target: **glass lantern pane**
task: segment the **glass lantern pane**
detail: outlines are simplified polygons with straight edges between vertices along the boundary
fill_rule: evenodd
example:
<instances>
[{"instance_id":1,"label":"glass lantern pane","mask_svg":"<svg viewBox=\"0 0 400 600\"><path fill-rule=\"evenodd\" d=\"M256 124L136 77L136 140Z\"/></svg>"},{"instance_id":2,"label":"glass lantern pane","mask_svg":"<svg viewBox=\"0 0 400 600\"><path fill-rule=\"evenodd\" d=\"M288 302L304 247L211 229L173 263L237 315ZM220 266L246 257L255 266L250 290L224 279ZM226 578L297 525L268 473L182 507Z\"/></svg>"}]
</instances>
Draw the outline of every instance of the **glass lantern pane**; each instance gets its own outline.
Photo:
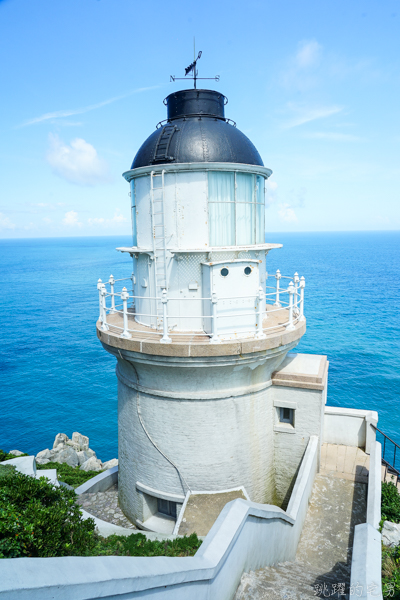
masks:
<instances>
[{"instance_id":1,"label":"glass lantern pane","mask_svg":"<svg viewBox=\"0 0 400 600\"><path fill-rule=\"evenodd\" d=\"M230 172L209 172L208 180L209 218L210 242L210 246L230 246L235 245L235 215L234 192L234 174Z\"/></svg>"}]
</instances>

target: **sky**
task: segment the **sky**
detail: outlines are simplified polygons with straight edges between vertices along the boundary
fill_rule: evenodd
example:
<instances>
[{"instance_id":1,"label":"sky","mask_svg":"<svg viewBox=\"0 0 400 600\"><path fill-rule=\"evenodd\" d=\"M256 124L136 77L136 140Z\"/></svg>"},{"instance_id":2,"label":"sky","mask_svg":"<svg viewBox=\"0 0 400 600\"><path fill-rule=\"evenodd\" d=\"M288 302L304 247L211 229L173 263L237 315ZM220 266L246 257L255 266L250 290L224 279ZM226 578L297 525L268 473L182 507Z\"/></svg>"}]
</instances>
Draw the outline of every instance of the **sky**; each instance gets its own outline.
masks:
<instances>
[{"instance_id":1,"label":"sky","mask_svg":"<svg viewBox=\"0 0 400 600\"><path fill-rule=\"evenodd\" d=\"M400 230L400 98L400 5L398 0L288 0L204 1L62 0L0 0L1 89L0 100L0 238L83 236L131 234L129 187L121 175L128 170L139 147L166 115L163 99L171 92L191 86L183 81L170 82L170 75L184 77L184 69L193 59L193 37L202 53L198 76L220 76L220 82L204 82L229 97L226 113L253 142L273 174L268 182L266 232L384 230Z\"/></svg>"}]
</instances>

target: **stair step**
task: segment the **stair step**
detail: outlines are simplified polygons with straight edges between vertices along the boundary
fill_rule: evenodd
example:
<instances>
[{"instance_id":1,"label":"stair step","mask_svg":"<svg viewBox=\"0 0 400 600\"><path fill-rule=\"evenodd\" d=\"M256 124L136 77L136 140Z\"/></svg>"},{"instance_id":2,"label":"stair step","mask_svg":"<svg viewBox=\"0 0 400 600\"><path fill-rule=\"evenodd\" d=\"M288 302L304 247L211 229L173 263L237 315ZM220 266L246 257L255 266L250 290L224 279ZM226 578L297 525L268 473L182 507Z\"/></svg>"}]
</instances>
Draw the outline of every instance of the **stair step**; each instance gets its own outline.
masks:
<instances>
[{"instance_id":1,"label":"stair step","mask_svg":"<svg viewBox=\"0 0 400 600\"><path fill-rule=\"evenodd\" d=\"M243 574L240 584L233 600L277 600L277 598L292 598L298 600L307 600L311 598L318 598L331 597L337 600L345 600L348 595L349 583L349 567L343 565L344 570L338 569L333 573L321 574L316 572L306 564L295 562L288 562ZM338 595L338 583L345 584L346 595Z\"/></svg>"}]
</instances>

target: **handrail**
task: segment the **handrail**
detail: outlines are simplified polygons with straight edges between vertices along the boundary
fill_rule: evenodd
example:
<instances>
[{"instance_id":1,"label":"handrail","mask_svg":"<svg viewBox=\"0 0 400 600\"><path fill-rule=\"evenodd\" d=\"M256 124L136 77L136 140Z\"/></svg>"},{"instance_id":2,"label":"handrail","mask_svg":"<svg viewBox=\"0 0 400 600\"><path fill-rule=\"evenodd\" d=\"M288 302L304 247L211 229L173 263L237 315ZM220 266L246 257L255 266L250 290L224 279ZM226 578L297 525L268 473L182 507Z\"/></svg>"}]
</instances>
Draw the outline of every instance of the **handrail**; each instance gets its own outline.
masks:
<instances>
[{"instance_id":1,"label":"handrail","mask_svg":"<svg viewBox=\"0 0 400 600\"><path fill-rule=\"evenodd\" d=\"M373 425L372 425L375 429L377 431L383 435L383 436L400 449L400 445L398 444L388 436L381 430L377 427Z\"/></svg>"},{"instance_id":2,"label":"handrail","mask_svg":"<svg viewBox=\"0 0 400 600\"><path fill-rule=\"evenodd\" d=\"M381 430L375 425L371 424L372 427L383 436L382 458L381 460L382 464L385 468L385 479L388 472L396 477L396 486L400 479L400 470L396 466L396 448L400 449L400 445L388 436ZM386 440L393 444L394 448L393 453L393 461L389 460L386 456L387 448L386 444Z\"/></svg>"},{"instance_id":3,"label":"handrail","mask_svg":"<svg viewBox=\"0 0 400 600\"><path fill-rule=\"evenodd\" d=\"M136 281L135 275L117 280L111 275L109 281L103 282L99 279L98 284L101 331L108 331L110 326L122 331L121 338L131 338L131 332L138 333L137 329L130 329L128 317L133 314L144 319L154 319L154 323L137 323L147 328L142 334L163 335L159 343L172 343L169 334L183 319L202 319L206 320L202 330L194 324L186 330L182 328L172 332L174 336L206 335L210 337L210 343L220 343L223 339L227 340L231 336L253 336L259 339L266 337L264 332L279 329L293 330L298 322L304 321L304 296L305 280L296 273L293 278L281 275L279 269L276 273L276 288L274 292L268 292L260 287L256 294L248 295L218 297L214 289L209 297L182 298L168 295L167 289L163 289L161 296L142 296L134 294ZM198 314L172 314L168 309L169 302L183 303L187 301L203 302L203 307ZM264 319L278 311L287 311L287 319L269 327L264 327ZM224 313L226 304L218 311L218 302L248 300L248 305L227 307L236 312ZM132 281L132 295L124 286L121 292L115 291L115 283L128 280ZM108 323L108 315L119 314L123 316L123 327L114 323ZM221 319L230 319L232 323L232 330L226 326L219 332ZM279 286L282 277L291 281L286 289ZM244 323L233 323L236 318L247 317ZM282 294L288 295L288 302L280 300ZM179 322L169 327L169 318ZM107 306L107 298L111 298L111 307ZM128 301L133 301L132 308L128 309ZM154 306L147 303L156 301L155 313ZM159 310L159 302L162 306L162 316ZM116 297L123 301L116 304ZM106 285L110 285L110 291L106 290ZM209 303L209 306L204 308L204 303ZM254 317L254 322L248 317ZM146 310L138 312L141 308Z\"/></svg>"}]
</instances>

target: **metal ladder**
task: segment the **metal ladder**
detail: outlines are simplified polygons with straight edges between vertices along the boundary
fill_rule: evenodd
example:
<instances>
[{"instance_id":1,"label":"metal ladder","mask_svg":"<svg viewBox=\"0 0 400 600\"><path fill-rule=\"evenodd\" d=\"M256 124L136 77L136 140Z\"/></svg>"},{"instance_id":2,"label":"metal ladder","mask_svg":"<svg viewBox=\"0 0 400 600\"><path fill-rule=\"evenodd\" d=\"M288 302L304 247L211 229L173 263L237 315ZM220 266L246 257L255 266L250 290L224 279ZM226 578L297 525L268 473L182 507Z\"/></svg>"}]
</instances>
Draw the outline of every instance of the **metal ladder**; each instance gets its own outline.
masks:
<instances>
[{"instance_id":1,"label":"metal ladder","mask_svg":"<svg viewBox=\"0 0 400 600\"><path fill-rule=\"evenodd\" d=\"M179 131L175 125L168 123L162 130L157 142L153 157L154 163L163 163L173 161L174 157L169 155L169 149L172 137L176 131Z\"/></svg>"},{"instance_id":2,"label":"metal ladder","mask_svg":"<svg viewBox=\"0 0 400 600\"><path fill-rule=\"evenodd\" d=\"M164 189L164 176L165 172L163 169L161 174L151 171L151 210L152 220L153 242L154 278L156 302L157 324L157 328L162 327L162 315L163 313L160 290L167 289L167 253L165 235Z\"/></svg>"}]
</instances>

